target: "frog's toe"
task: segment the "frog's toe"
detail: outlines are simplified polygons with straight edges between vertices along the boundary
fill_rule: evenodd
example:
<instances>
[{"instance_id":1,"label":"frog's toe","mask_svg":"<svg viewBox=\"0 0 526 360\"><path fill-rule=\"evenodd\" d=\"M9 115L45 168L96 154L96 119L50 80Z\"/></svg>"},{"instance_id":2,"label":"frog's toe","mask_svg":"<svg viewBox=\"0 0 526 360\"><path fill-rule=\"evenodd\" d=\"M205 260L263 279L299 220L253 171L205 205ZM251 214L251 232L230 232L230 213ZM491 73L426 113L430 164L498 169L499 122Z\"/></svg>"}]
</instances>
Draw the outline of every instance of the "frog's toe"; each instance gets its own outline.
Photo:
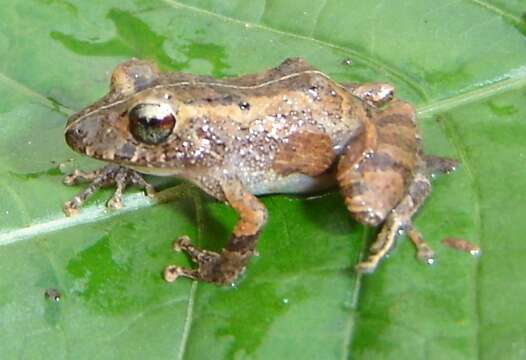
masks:
<instances>
[{"instance_id":1,"label":"frog's toe","mask_svg":"<svg viewBox=\"0 0 526 360\"><path fill-rule=\"evenodd\" d=\"M67 175L66 175L63 180L63 183L68 186L72 186L77 184L77 177L75 173ZM76 173L79 170L75 170Z\"/></svg>"},{"instance_id":2,"label":"frog's toe","mask_svg":"<svg viewBox=\"0 0 526 360\"><path fill-rule=\"evenodd\" d=\"M114 194L107 203L106 206L111 209L119 209L123 207L123 205L122 196L119 194Z\"/></svg>"},{"instance_id":3,"label":"frog's toe","mask_svg":"<svg viewBox=\"0 0 526 360\"><path fill-rule=\"evenodd\" d=\"M434 264L436 260L434 251L426 244L422 247L418 249L417 250L417 259L429 265L430 265Z\"/></svg>"},{"instance_id":4,"label":"frog's toe","mask_svg":"<svg viewBox=\"0 0 526 360\"><path fill-rule=\"evenodd\" d=\"M180 236L177 240L174 241L173 246L173 250L177 252L180 252L184 250L182 249L189 247L191 243L191 242L190 238L186 235L182 235L184 236Z\"/></svg>"},{"instance_id":5,"label":"frog's toe","mask_svg":"<svg viewBox=\"0 0 526 360\"><path fill-rule=\"evenodd\" d=\"M144 190L147 196L152 197L154 197L156 193L155 188L149 183L145 180L141 174L133 170L131 170L127 169L127 183L135 185Z\"/></svg>"},{"instance_id":6,"label":"frog's toe","mask_svg":"<svg viewBox=\"0 0 526 360\"><path fill-rule=\"evenodd\" d=\"M208 263L213 261L220 257L220 254L212 251L206 250L201 249L191 244L190 237L184 235L175 240L173 246L173 250L179 252L183 251L189 255L193 262L197 264Z\"/></svg>"},{"instance_id":7,"label":"frog's toe","mask_svg":"<svg viewBox=\"0 0 526 360\"><path fill-rule=\"evenodd\" d=\"M417 259L427 264L431 265L435 263L435 254L431 247L425 242L421 234L416 230L412 224L411 224L407 232L408 237L413 243L417 251L417 256L416 254Z\"/></svg>"},{"instance_id":8,"label":"frog's toe","mask_svg":"<svg viewBox=\"0 0 526 360\"><path fill-rule=\"evenodd\" d=\"M180 277L184 277L189 278L195 280L199 279L199 276L198 271L192 269L188 269L173 265L170 265L165 268L164 272L164 276L165 281L169 282L173 282L175 281Z\"/></svg>"},{"instance_id":9,"label":"frog's toe","mask_svg":"<svg viewBox=\"0 0 526 360\"><path fill-rule=\"evenodd\" d=\"M377 259L373 258L368 258L367 260L359 262L359 263L355 265L355 269L357 273L364 274L368 274L373 273L376 269L378 265L379 261Z\"/></svg>"},{"instance_id":10,"label":"frog's toe","mask_svg":"<svg viewBox=\"0 0 526 360\"><path fill-rule=\"evenodd\" d=\"M66 216L72 216L77 214L79 210L80 206L82 206L82 204L81 199L77 196L76 196L71 200L66 202L63 207L63 210Z\"/></svg>"},{"instance_id":11,"label":"frog's toe","mask_svg":"<svg viewBox=\"0 0 526 360\"><path fill-rule=\"evenodd\" d=\"M71 216L76 214L90 196L97 191L100 186L97 184L92 183L85 189L64 204L63 210L66 216Z\"/></svg>"},{"instance_id":12,"label":"frog's toe","mask_svg":"<svg viewBox=\"0 0 526 360\"><path fill-rule=\"evenodd\" d=\"M99 176L99 171L85 172L84 172L80 170L76 169L72 172L74 173L69 174L64 177L63 182L66 185L71 186L76 185L80 183L93 181L95 178Z\"/></svg>"}]
</instances>

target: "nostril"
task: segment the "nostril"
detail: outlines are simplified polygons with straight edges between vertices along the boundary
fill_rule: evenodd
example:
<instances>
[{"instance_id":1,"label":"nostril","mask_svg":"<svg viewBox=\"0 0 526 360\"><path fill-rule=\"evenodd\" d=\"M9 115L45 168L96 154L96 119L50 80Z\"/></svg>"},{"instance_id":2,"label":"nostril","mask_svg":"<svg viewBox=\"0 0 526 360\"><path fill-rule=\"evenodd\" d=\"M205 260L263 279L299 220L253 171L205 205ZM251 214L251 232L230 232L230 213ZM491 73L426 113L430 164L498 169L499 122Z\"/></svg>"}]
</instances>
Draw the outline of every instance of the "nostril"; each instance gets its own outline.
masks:
<instances>
[{"instance_id":1,"label":"nostril","mask_svg":"<svg viewBox=\"0 0 526 360\"><path fill-rule=\"evenodd\" d=\"M82 128L76 127L71 129L67 130L65 136L66 142L71 148L76 149L80 148L81 146L83 137L87 134L85 132Z\"/></svg>"},{"instance_id":2,"label":"nostril","mask_svg":"<svg viewBox=\"0 0 526 360\"><path fill-rule=\"evenodd\" d=\"M86 132L81 128L78 127L71 130L69 131L72 132L72 136L76 137L77 138L81 138L85 136L86 134Z\"/></svg>"},{"instance_id":3,"label":"nostril","mask_svg":"<svg viewBox=\"0 0 526 360\"><path fill-rule=\"evenodd\" d=\"M87 134L86 133L81 127L77 127L73 129L74 135L78 137L83 137Z\"/></svg>"}]
</instances>

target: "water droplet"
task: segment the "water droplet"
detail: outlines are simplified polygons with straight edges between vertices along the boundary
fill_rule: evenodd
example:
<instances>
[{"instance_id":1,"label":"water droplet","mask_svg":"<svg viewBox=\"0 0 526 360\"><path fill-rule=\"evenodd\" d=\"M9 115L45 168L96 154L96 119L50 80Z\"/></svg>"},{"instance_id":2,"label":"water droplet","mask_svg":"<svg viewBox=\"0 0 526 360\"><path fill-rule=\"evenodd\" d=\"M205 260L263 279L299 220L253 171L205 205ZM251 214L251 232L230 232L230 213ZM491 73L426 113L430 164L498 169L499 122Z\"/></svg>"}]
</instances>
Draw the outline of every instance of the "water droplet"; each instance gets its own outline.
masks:
<instances>
[{"instance_id":1,"label":"water droplet","mask_svg":"<svg viewBox=\"0 0 526 360\"><path fill-rule=\"evenodd\" d=\"M309 86L308 92L311 97L315 99L318 99L319 95L318 92L318 88L315 86L311 86L310 88Z\"/></svg>"},{"instance_id":2,"label":"water droplet","mask_svg":"<svg viewBox=\"0 0 526 360\"><path fill-rule=\"evenodd\" d=\"M367 159L368 159L372 157L374 153L374 151L372 150L366 150L365 152L364 150L363 157Z\"/></svg>"},{"instance_id":3,"label":"water droplet","mask_svg":"<svg viewBox=\"0 0 526 360\"><path fill-rule=\"evenodd\" d=\"M283 298L282 301L284 304L288 304L289 303L289 299L287 298Z\"/></svg>"},{"instance_id":4,"label":"water droplet","mask_svg":"<svg viewBox=\"0 0 526 360\"><path fill-rule=\"evenodd\" d=\"M431 257L432 258L428 258L425 260L426 264L431 265L433 265L435 262L435 258Z\"/></svg>"},{"instance_id":5,"label":"water droplet","mask_svg":"<svg viewBox=\"0 0 526 360\"><path fill-rule=\"evenodd\" d=\"M480 250L481 249L474 249L469 251L470 255L471 255L475 257L479 257L481 253Z\"/></svg>"},{"instance_id":6,"label":"water droplet","mask_svg":"<svg viewBox=\"0 0 526 360\"><path fill-rule=\"evenodd\" d=\"M45 294L46 299L50 300L51 301L58 302L61 300L61 296L60 292L56 289L52 288L48 288L50 289L46 289Z\"/></svg>"},{"instance_id":7,"label":"water droplet","mask_svg":"<svg viewBox=\"0 0 526 360\"><path fill-rule=\"evenodd\" d=\"M241 110L245 110L246 111L250 109L250 104L248 102L242 101L244 102L239 103L239 106Z\"/></svg>"}]
</instances>

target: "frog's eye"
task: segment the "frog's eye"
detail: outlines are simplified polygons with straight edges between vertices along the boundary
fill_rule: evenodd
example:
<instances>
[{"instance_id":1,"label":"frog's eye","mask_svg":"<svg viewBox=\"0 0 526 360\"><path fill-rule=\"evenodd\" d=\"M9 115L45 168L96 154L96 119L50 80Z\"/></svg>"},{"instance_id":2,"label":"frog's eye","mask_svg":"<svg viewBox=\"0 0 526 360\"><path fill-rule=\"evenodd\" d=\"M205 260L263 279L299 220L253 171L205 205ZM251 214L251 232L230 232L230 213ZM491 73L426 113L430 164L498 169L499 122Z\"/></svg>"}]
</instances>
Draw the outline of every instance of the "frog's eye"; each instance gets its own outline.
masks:
<instances>
[{"instance_id":1,"label":"frog's eye","mask_svg":"<svg viewBox=\"0 0 526 360\"><path fill-rule=\"evenodd\" d=\"M176 119L170 106L166 104L143 103L137 105L130 110L128 114L129 120L129 129L135 139L144 143L151 144L158 144L164 142L172 132L176 122Z\"/></svg>"}]
</instances>

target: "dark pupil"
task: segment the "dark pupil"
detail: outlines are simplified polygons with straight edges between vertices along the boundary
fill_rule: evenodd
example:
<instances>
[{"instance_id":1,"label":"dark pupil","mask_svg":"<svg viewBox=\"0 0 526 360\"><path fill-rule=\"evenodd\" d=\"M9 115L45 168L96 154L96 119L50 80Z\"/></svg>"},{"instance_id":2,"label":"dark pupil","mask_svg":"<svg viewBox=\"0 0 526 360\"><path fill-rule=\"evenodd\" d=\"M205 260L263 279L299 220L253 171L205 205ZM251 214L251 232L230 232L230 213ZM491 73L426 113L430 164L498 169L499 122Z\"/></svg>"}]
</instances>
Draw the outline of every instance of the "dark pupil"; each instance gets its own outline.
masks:
<instances>
[{"instance_id":1,"label":"dark pupil","mask_svg":"<svg viewBox=\"0 0 526 360\"><path fill-rule=\"evenodd\" d=\"M175 117L167 105L153 104L138 104L129 113L129 125L130 131L135 138L140 141L149 144L158 144L166 140L173 130L176 121Z\"/></svg>"}]
</instances>

